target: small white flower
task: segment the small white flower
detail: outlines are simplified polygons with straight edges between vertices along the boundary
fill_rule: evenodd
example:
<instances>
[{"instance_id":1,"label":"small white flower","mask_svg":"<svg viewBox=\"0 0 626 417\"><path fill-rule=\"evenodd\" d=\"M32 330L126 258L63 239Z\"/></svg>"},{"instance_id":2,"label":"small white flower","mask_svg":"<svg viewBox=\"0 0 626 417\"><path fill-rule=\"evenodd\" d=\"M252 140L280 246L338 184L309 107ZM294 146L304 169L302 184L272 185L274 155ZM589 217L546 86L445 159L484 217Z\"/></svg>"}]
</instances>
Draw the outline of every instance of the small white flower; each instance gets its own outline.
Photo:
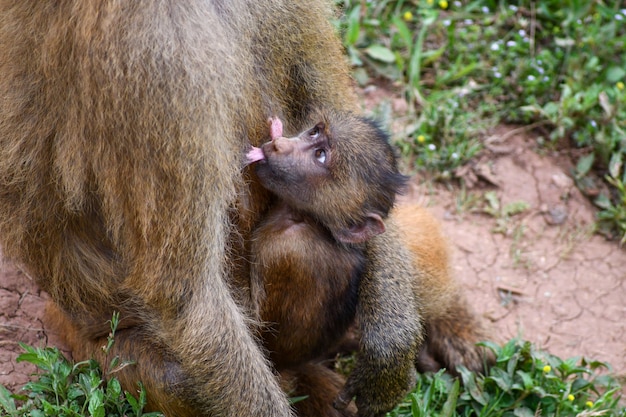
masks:
<instances>
[{"instance_id":1,"label":"small white flower","mask_svg":"<svg viewBox=\"0 0 626 417\"><path fill-rule=\"evenodd\" d=\"M442 22L445 27L446 27L450 26L451 22L449 19L447 19Z\"/></svg>"},{"instance_id":2,"label":"small white flower","mask_svg":"<svg viewBox=\"0 0 626 417\"><path fill-rule=\"evenodd\" d=\"M537 72L540 74L544 74L545 71L544 70L542 67L536 67Z\"/></svg>"},{"instance_id":3,"label":"small white flower","mask_svg":"<svg viewBox=\"0 0 626 417\"><path fill-rule=\"evenodd\" d=\"M518 32L518 34L522 37L526 37L526 31L524 29L520 29Z\"/></svg>"},{"instance_id":4,"label":"small white flower","mask_svg":"<svg viewBox=\"0 0 626 417\"><path fill-rule=\"evenodd\" d=\"M509 8L511 10L515 12L517 12L518 8L518 7L514 5L510 5Z\"/></svg>"},{"instance_id":5,"label":"small white flower","mask_svg":"<svg viewBox=\"0 0 626 417\"><path fill-rule=\"evenodd\" d=\"M551 79L547 76L544 76L542 80L543 82L547 82Z\"/></svg>"},{"instance_id":6,"label":"small white flower","mask_svg":"<svg viewBox=\"0 0 626 417\"><path fill-rule=\"evenodd\" d=\"M620 14L616 14L615 16L615 20L616 20L620 21L624 19L624 16Z\"/></svg>"},{"instance_id":7,"label":"small white flower","mask_svg":"<svg viewBox=\"0 0 626 417\"><path fill-rule=\"evenodd\" d=\"M459 158L459 155L455 152L451 154L451 158L455 160Z\"/></svg>"},{"instance_id":8,"label":"small white flower","mask_svg":"<svg viewBox=\"0 0 626 417\"><path fill-rule=\"evenodd\" d=\"M486 6L483 6L482 9L483 13L487 14L490 13L490 9Z\"/></svg>"},{"instance_id":9,"label":"small white flower","mask_svg":"<svg viewBox=\"0 0 626 417\"><path fill-rule=\"evenodd\" d=\"M428 149L431 151L435 151L436 150L436 146L435 145L431 143L431 144L428 145Z\"/></svg>"},{"instance_id":10,"label":"small white flower","mask_svg":"<svg viewBox=\"0 0 626 417\"><path fill-rule=\"evenodd\" d=\"M499 46L498 43L494 42L495 43L492 43L490 48L492 51L496 51L499 50Z\"/></svg>"},{"instance_id":11,"label":"small white flower","mask_svg":"<svg viewBox=\"0 0 626 417\"><path fill-rule=\"evenodd\" d=\"M502 76L502 74L500 72L496 71L494 71L493 76L496 78L501 78Z\"/></svg>"},{"instance_id":12,"label":"small white flower","mask_svg":"<svg viewBox=\"0 0 626 417\"><path fill-rule=\"evenodd\" d=\"M456 8L460 8L462 5L463 4L459 1L454 1L454 3L453 3Z\"/></svg>"},{"instance_id":13,"label":"small white flower","mask_svg":"<svg viewBox=\"0 0 626 417\"><path fill-rule=\"evenodd\" d=\"M511 40L509 40L506 45L508 46L506 47L514 47L518 44L515 41Z\"/></svg>"},{"instance_id":14,"label":"small white flower","mask_svg":"<svg viewBox=\"0 0 626 417\"><path fill-rule=\"evenodd\" d=\"M597 128L597 122L595 120L591 120L590 123L591 126L595 128Z\"/></svg>"},{"instance_id":15,"label":"small white flower","mask_svg":"<svg viewBox=\"0 0 626 417\"><path fill-rule=\"evenodd\" d=\"M465 19L464 22L467 25L472 25L474 23L472 19Z\"/></svg>"},{"instance_id":16,"label":"small white flower","mask_svg":"<svg viewBox=\"0 0 626 417\"><path fill-rule=\"evenodd\" d=\"M536 79L535 76L531 75L530 74L527 78L528 81L534 81Z\"/></svg>"}]
</instances>

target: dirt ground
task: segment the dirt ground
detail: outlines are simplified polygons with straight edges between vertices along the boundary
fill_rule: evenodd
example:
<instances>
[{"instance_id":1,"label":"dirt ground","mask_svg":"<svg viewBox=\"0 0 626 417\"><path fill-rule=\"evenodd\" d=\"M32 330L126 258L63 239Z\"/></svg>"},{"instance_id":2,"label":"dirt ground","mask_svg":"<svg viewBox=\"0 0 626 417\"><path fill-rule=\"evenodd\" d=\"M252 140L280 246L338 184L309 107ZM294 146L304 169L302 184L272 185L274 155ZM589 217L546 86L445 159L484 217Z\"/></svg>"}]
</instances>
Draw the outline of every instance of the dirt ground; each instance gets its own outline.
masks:
<instances>
[{"instance_id":1,"label":"dirt ground","mask_svg":"<svg viewBox=\"0 0 626 417\"><path fill-rule=\"evenodd\" d=\"M626 371L626 249L593 233L594 209L578 190L563 168L558 157L539 155L533 147L533 137L515 135L501 145L497 153L487 153L471 168L479 177L482 173L495 184L487 191L483 189L463 192L416 183L407 198L420 200L433 211L442 222L452 248L454 275L462 282L475 309L491 324L496 342L501 342L519 336L562 358L581 356L610 363L615 373L624 377ZM484 192L494 192L501 208L521 201L529 207L517 216L484 213ZM507 133L510 129L500 129L495 137Z\"/></svg>"},{"instance_id":2,"label":"dirt ground","mask_svg":"<svg viewBox=\"0 0 626 417\"><path fill-rule=\"evenodd\" d=\"M535 148L532 134L509 134L512 128L501 127L489 137L490 149L464 172L468 179L477 178L484 186L466 191L415 178L405 200L418 201L429 207L442 222L452 248L454 273L467 290L468 296L475 308L494 329L494 341L503 342L514 336L520 336L561 357L581 356L609 362L618 376L626 373L626 250L592 233L594 209L575 187L561 158L556 154L540 155ZM33 369L25 364L16 364L15 359L20 350L17 341L37 345L60 345L59 337L47 329L42 319L45 296L27 276L8 260L0 262L0 383L14 390L25 383ZM525 202L528 208L518 215L508 217L501 212L484 213L484 193L493 191L501 207L517 202Z\"/></svg>"}]
</instances>

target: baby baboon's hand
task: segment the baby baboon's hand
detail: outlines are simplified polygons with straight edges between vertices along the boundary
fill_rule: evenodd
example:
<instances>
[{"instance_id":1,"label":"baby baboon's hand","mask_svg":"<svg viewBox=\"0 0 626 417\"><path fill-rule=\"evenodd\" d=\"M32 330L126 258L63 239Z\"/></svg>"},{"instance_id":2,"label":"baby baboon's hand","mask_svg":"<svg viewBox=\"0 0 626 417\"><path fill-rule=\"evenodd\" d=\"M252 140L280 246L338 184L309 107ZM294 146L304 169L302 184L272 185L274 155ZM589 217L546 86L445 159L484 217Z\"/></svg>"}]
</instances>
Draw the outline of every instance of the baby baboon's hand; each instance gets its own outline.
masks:
<instances>
[{"instance_id":1,"label":"baby baboon's hand","mask_svg":"<svg viewBox=\"0 0 626 417\"><path fill-rule=\"evenodd\" d=\"M356 367L350 375L346 384L336 399L334 404L335 408L342 410L348 406L353 397L356 397L355 402L357 406L359 417L380 417L394 408L415 385L416 379L416 373L413 360L409 358L391 358L393 363L377 363L358 354Z\"/></svg>"}]
</instances>

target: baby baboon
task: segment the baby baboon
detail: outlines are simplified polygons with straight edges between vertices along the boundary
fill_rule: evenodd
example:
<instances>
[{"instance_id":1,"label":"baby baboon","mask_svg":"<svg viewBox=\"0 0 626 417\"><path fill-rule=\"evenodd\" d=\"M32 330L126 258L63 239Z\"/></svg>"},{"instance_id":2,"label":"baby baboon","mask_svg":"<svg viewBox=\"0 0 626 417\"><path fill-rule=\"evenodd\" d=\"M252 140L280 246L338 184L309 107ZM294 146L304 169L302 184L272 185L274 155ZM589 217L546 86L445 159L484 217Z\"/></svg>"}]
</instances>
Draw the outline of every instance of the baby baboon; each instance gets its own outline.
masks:
<instances>
[{"instance_id":1,"label":"baby baboon","mask_svg":"<svg viewBox=\"0 0 626 417\"><path fill-rule=\"evenodd\" d=\"M374 121L353 115L330 112L319 117L313 127L291 138L282 137L282 128L279 118L271 121L272 140L248 152L248 163L256 163L255 170L261 183L279 198L253 235L251 254L251 286L260 289L253 298L263 321L275 324L264 339L273 362L280 368L312 359L327 351L344 335L356 312L357 289L366 265L366 254L362 244L385 230L384 222L406 177L398 172L395 156L387 136ZM289 299L284 296L308 293L316 297Z\"/></svg>"},{"instance_id":2,"label":"baby baboon","mask_svg":"<svg viewBox=\"0 0 626 417\"><path fill-rule=\"evenodd\" d=\"M279 119L273 119L270 127L272 140L248 153L248 162L258 162L255 168L261 182L279 198L252 237L252 285L261 289L253 292L261 320L270 324L263 334L263 340L277 369L283 371L322 357L345 336L356 315L356 305L371 302L356 295L368 261L363 244L386 230L384 222L405 179L397 170L394 154L386 136L372 121L349 114L330 113L314 126L292 138L283 138ZM482 351L474 345L485 335L448 274L446 246L436 223L423 209L413 206L395 209L393 217L402 226L400 236L412 251L409 255L409 269L405 266L393 280L408 280L408 286L399 286L412 291L422 308L413 314L424 313L426 326L430 329L424 347L416 364L421 371L444 367L453 370L460 364L481 371L483 363ZM382 270L395 270L407 261L395 259L379 259ZM390 285L384 296L402 298L396 286ZM362 416L379 410L360 410Z\"/></svg>"},{"instance_id":3,"label":"baby baboon","mask_svg":"<svg viewBox=\"0 0 626 417\"><path fill-rule=\"evenodd\" d=\"M414 380L414 362L422 336L422 330L417 303L411 292L412 265L409 256L398 257L401 247L391 251L385 239L374 241L386 228L384 221L405 178L398 171L395 156L387 136L373 121L345 112L326 111L312 118L314 126L292 138L283 138L279 119L273 119L270 129L272 140L248 153L248 162L254 162L259 181L279 198L254 235L252 241L251 283L253 298L257 300L262 319L276 324L264 335L271 357L279 368L298 364L324 353L342 338L355 315L359 317L360 336L358 365L342 395L342 402L358 393L356 403L362 416L377 415L390 409L410 388ZM372 269L371 254L388 250L395 253L388 263ZM255 295L255 287L264 289ZM386 352L389 346L393 346L393 352ZM390 232L383 236L389 240ZM393 373L384 373L393 368Z\"/></svg>"}]
</instances>

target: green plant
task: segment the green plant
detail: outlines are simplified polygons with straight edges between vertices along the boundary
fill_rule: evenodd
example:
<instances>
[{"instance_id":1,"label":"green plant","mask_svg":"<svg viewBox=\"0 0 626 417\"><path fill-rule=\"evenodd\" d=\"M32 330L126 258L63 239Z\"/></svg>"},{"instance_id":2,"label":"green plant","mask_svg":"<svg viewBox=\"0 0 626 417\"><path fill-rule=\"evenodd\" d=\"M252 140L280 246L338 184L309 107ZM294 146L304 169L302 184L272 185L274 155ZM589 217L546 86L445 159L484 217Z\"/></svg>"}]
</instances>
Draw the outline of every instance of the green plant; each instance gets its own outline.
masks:
<instances>
[{"instance_id":1,"label":"green plant","mask_svg":"<svg viewBox=\"0 0 626 417\"><path fill-rule=\"evenodd\" d=\"M606 179L609 192L596 199L602 230L612 231L626 241L626 196L618 184L626 184L626 173L623 162L626 156L626 10L620 0L515 1L493 0L442 1L426 0L374 0L365 2L345 0L341 3L346 13L339 26L343 31L345 44L362 83L367 82L368 76L386 78L401 86L408 101L410 122L397 142L405 155L411 156L417 167L440 173L443 178L452 178L455 169L480 152L482 132L497 123L521 123L541 129L537 140L540 144L548 141L561 147L577 148L574 160L591 156L593 163L583 177L595 176ZM590 180L581 177L580 185Z\"/></svg>"},{"instance_id":2,"label":"green plant","mask_svg":"<svg viewBox=\"0 0 626 417\"><path fill-rule=\"evenodd\" d=\"M571 416L626 416L626 409L619 404L620 385L611 377L599 372L608 366L604 363L575 358L565 360L535 349L531 343L517 339L512 339L502 347L489 342L482 344L492 350L496 357L496 363L485 376L474 374L460 367L461 378L455 378L441 371L435 374L420 374L416 389L389 415L394 417L445 416L515 417L554 416L566 417Z\"/></svg>"},{"instance_id":3,"label":"green plant","mask_svg":"<svg viewBox=\"0 0 626 417\"><path fill-rule=\"evenodd\" d=\"M114 375L116 371L130 363L121 361L116 357L111 360L108 372L104 373L96 361L90 360L74 364L70 363L58 349L50 347L37 348L19 344L26 352L18 356L17 362L26 361L36 366L40 371L36 380L27 383L23 388L24 394L12 394L4 387L0 385L0 416L19 417L23 416L38 417L50 416L131 417L153 417L162 416L162 413L142 413L146 402L146 393L141 383L138 384L139 396L135 397L130 393L122 390L120 383ZM120 316L116 313L111 320L111 332L104 350L107 355L114 343L114 336Z\"/></svg>"}]
</instances>

